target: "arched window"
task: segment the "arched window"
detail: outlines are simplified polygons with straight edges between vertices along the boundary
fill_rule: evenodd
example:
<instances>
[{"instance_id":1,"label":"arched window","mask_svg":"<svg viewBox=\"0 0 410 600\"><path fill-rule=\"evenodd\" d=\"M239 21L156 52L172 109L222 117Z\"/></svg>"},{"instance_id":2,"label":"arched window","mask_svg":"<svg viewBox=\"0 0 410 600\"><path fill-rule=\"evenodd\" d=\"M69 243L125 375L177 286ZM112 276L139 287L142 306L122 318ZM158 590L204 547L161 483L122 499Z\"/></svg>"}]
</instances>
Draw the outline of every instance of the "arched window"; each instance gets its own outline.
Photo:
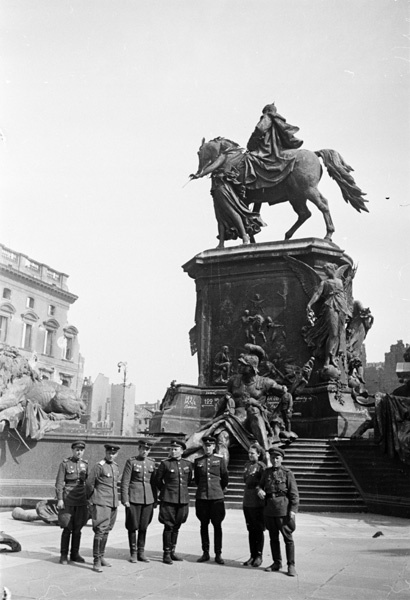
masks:
<instances>
[{"instance_id":1,"label":"arched window","mask_svg":"<svg viewBox=\"0 0 410 600\"><path fill-rule=\"evenodd\" d=\"M9 329L9 324L11 320L13 315L16 311L13 305L9 302L4 302L0 304L0 342L7 342L8 335ZM3 295L4 298L4 291Z\"/></svg>"},{"instance_id":2,"label":"arched window","mask_svg":"<svg viewBox=\"0 0 410 600\"><path fill-rule=\"evenodd\" d=\"M63 350L64 353L62 357L66 360L73 360L74 342L78 334L78 329L72 325L68 325L68 326L64 328L64 342L65 342Z\"/></svg>"},{"instance_id":3,"label":"arched window","mask_svg":"<svg viewBox=\"0 0 410 600\"><path fill-rule=\"evenodd\" d=\"M21 347L27 351L33 351L33 328L34 324L38 321L39 317L35 312L31 310L27 310L26 313L21 315L23 322L23 326Z\"/></svg>"},{"instance_id":4,"label":"arched window","mask_svg":"<svg viewBox=\"0 0 410 600\"><path fill-rule=\"evenodd\" d=\"M57 331L59 327L59 323L54 319L50 319L47 321L43 322L45 329L45 333L43 350L43 354L47 355L47 356L51 357L53 356L55 341L55 336Z\"/></svg>"}]
</instances>

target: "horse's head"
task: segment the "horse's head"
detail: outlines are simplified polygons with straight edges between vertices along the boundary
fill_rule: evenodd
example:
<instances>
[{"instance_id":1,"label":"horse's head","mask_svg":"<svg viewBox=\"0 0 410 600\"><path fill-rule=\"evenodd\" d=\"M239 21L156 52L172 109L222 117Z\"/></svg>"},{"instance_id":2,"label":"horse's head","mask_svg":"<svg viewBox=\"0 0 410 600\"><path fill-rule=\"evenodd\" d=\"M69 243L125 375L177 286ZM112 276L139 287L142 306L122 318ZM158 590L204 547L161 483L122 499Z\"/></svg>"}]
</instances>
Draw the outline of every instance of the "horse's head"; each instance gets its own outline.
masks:
<instances>
[{"instance_id":1,"label":"horse's head","mask_svg":"<svg viewBox=\"0 0 410 600\"><path fill-rule=\"evenodd\" d=\"M202 142L197 154L198 154L199 163L198 164L198 174L202 171L216 160L220 154L220 144L214 140L208 141L207 143L203 137Z\"/></svg>"},{"instance_id":2,"label":"horse's head","mask_svg":"<svg viewBox=\"0 0 410 600\"><path fill-rule=\"evenodd\" d=\"M199 163L198 166L198 174L202 171L208 166L212 164L218 157L223 152L231 148L240 147L236 143L222 137L218 137L214 139L206 142L204 137L202 140L202 142L197 154L198 154Z\"/></svg>"}]
</instances>

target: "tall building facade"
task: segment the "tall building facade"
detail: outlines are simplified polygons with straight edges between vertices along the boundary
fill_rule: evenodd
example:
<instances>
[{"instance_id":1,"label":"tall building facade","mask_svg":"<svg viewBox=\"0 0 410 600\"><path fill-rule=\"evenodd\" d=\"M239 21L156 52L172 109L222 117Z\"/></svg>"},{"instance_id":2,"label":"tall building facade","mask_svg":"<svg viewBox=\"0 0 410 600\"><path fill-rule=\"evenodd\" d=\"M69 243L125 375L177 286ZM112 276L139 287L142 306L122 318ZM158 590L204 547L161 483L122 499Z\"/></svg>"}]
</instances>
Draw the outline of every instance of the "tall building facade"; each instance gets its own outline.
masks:
<instances>
[{"instance_id":1,"label":"tall building facade","mask_svg":"<svg viewBox=\"0 0 410 600\"><path fill-rule=\"evenodd\" d=\"M114 422L114 435L133 436L134 434L134 411L136 395L136 388L134 384L111 384L111 415Z\"/></svg>"},{"instance_id":2,"label":"tall building facade","mask_svg":"<svg viewBox=\"0 0 410 600\"><path fill-rule=\"evenodd\" d=\"M134 413L136 390L135 384L110 384L109 378L100 373L93 382L90 376L85 378L82 391L82 398L87 406L87 431L99 434L130 437L134 435Z\"/></svg>"},{"instance_id":3,"label":"tall building facade","mask_svg":"<svg viewBox=\"0 0 410 600\"><path fill-rule=\"evenodd\" d=\"M67 275L11 249L0 243L0 342L17 348L21 354L27 358L32 366L42 378L52 380L67 386L80 394L83 382L84 360L80 353L77 328L68 320L69 307L79 298L68 290Z\"/></svg>"}]
</instances>

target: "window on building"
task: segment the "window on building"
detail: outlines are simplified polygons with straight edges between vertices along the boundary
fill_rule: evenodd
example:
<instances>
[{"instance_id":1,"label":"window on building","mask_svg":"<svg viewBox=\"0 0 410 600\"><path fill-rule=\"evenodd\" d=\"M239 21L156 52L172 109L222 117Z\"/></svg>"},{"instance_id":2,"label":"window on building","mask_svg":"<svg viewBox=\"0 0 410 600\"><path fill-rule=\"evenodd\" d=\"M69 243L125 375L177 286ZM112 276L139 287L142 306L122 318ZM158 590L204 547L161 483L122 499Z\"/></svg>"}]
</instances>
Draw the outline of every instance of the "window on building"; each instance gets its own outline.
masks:
<instances>
[{"instance_id":1,"label":"window on building","mask_svg":"<svg viewBox=\"0 0 410 600\"><path fill-rule=\"evenodd\" d=\"M55 314L55 306L53 305L49 305L48 308L48 316L54 316Z\"/></svg>"},{"instance_id":2,"label":"window on building","mask_svg":"<svg viewBox=\"0 0 410 600\"><path fill-rule=\"evenodd\" d=\"M73 354L73 338L69 337L64 338L66 341L64 353L64 358L67 360L72 360Z\"/></svg>"},{"instance_id":3,"label":"window on building","mask_svg":"<svg viewBox=\"0 0 410 600\"><path fill-rule=\"evenodd\" d=\"M8 288L4 288L3 291L3 296L2 294L3 299L11 299L11 290Z\"/></svg>"},{"instance_id":4,"label":"window on building","mask_svg":"<svg viewBox=\"0 0 410 600\"><path fill-rule=\"evenodd\" d=\"M8 318L5 316L1 316L0 314L0 342L6 342L7 338L8 324Z\"/></svg>"},{"instance_id":5,"label":"window on building","mask_svg":"<svg viewBox=\"0 0 410 600\"><path fill-rule=\"evenodd\" d=\"M34 298L32 297L27 297L26 302L26 308L34 308Z\"/></svg>"},{"instance_id":6,"label":"window on building","mask_svg":"<svg viewBox=\"0 0 410 600\"><path fill-rule=\"evenodd\" d=\"M54 330L46 329L44 343L43 353L48 356L53 356L54 336L55 333Z\"/></svg>"},{"instance_id":7,"label":"window on building","mask_svg":"<svg viewBox=\"0 0 410 600\"><path fill-rule=\"evenodd\" d=\"M32 347L32 333L33 329L32 325L28 323L24 323L23 326L22 347L24 350L31 351Z\"/></svg>"}]
</instances>

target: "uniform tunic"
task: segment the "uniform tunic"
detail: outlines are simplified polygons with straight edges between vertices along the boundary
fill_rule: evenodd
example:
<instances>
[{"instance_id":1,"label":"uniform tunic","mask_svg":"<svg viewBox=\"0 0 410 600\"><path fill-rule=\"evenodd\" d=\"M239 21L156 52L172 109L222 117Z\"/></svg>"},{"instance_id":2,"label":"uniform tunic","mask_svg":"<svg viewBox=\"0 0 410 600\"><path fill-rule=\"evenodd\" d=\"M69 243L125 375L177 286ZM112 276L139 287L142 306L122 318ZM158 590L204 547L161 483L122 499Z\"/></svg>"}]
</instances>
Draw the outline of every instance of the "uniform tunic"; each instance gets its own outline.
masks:
<instances>
[{"instance_id":1,"label":"uniform tunic","mask_svg":"<svg viewBox=\"0 0 410 600\"><path fill-rule=\"evenodd\" d=\"M243 478L245 485L243 500L243 510L248 533L250 553L252 558L256 558L258 555L262 555L264 544L264 509L265 501L259 498L257 489L260 483L262 475L267 466L262 462L249 462L245 463Z\"/></svg>"},{"instance_id":2,"label":"uniform tunic","mask_svg":"<svg viewBox=\"0 0 410 600\"><path fill-rule=\"evenodd\" d=\"M155 461L149 458L136 456L127 460L123 473L121 481L121 499L122 503L129 502L135 504L152 504L155 500L153 488L154 488L155 472Z\"/></svg>"},{"instance_id":3,"label":"uniform tunic","mask_svg":"<svg viewBox=\"0 0 410 600\"><path fill-rule=\"evenodd\" d=\"M295 551L292 533L292 529L288 525L290 512L297 512L299 503L299 495L295 479L293 473L287 468L281 466L277 468L269 467L263 473L260 484L260 488L265 490L266 494L265 501L264 518L266 527L269 532L272 557L273 557L274 563L281 564L282 559L279 538L279 533L282 534L285 544L287 561L288 565L295 565Z\"/></svg>"},{"instance_id":4,"label":"uniform tunic","mask_svg":"<svg viewBox=\"0 0 410 600\"><path fill-rule=\"evenodd\" d=\"M117 463L113 462L108 462L104 459L96 464L91 471L86 483L86 487L87 497L90 502L95 505L110 507L115 508L119 505L117 484L119 480L119 469Z\"/></svg>"},{"instance_id":5,"label":"uniform tunic","mask_svg":"<svg viewBox=\"0 0 410 600\"><path fill-rule=\"evenodd\" d=\"M116 520L118 503L118 492L117 488L119 477L119 469L117 463L113 462L108 462L104 459L97 463L91 471L86 483L86 491L87 497L92 506L91 511L92 515L93 529L96 534L108 535L109 531L113 528Z\"/></svg>"},{"instance_id":6,"label":"uniform tunic","mask_svg":"<svg viewBox=\"0 0 410 600\"><path fill-rule=\"evenodd\" d=\"M200 529L202 546L204 552L209 550L209 537L208 528L210 521L214 528L214 548L217 555L221 553L222 547L222 531L221 524L225 517L224 490L228 484L228 473L225 461L222 457L215 454L208 456L205 455L195 460L194 473L195 480L197 487L195 508L197 517L200 521L201 525Z\"/></svg>"},{"instance_id":7,"label":"uniform tunic","mask_svg":"<svg viewBox=\"0 0 410 600\"><path fill-rule=\"evenodd\" d=\"M187 520L189 511L189 494L188 487L192 480L192 463L185 459L168 458L160 463L155 480L160 496L160 502L159 521L164 524L166 528L173 529L177 528Z\"/></svg>"},{"instance_id":8,"label":"uniform tunic","mask_svg":"<svg viewBox=\"0 0 410 600\"><path fill-rule=\"evenodd\" d=\"M58 511L58 520L62 528L72 531L73 530L79 531L86 523L88 519L88 510L85 486L85 482L88 474L88 461L71 457L63 460L59 467L55 485L57 498L64 501L64 508Z\"/></svg>"},{"instance_id":9,"label":"uniform tunic","mask_svg":"<svg viewBox=\"0 0 410 600\"><path fill-rule=\"evenodd\" d=\"M71 457L62 461L59 467L55 486L58 501L63 499L65 506L80 506L87 505L87 500L85 490L85 483L88 473L88 461Z\"/></svg>"},{"instance_id":10,"label":"uniform tunic","mask_svg":"<svg viewBox=\"0 0 410 600\"><path fill-rule=\"evenodd\" d=\"M195 459L194 475L197 486L196 499L203 500L211 500L224 499L224 494L223 490L227 487L229 478L225 460L221 457L214 454L210 456L205 456Z\"/></svg>"},{"instance_id":11,"label":"uniform tunic","mask_svg":"<svg viewBox=\"0 0 410 600\"><path fill-rule=\"evenodd\" d=\"M287 515L291 512L297 512L299 503L299 495L295 479L293 473L288 469L281 466L276 469L272 467L268 468L263 472L260 483L260 488L265 490L266 494L265 505L265 516L276 517L282 517Z\"/></svg>"},{"instance_id":12,"label":"uniform tunic","mask_svg":"<svg viewBox=\"0 0 410 600\"><path fill-rule=\"evenodd\" d=\"M129 503L125 510L125 527L130 532L138 530L142 532L146 530L152 519L154 504L156 500L155 479L155 461L149 458L140 456L136 456L127 460L121 480L121 500L123 504Z\"/></svg>"},{"instance_id":13,"label":"uniform tunic","mask_svg":"<svg viewBox=\"0 0 410 600\"><path fill-rule=\"evenodd\" d=\"M265 503L264 500L260 499L257 492L257 489L260 483L262 475L266 467L264 463L259 461L255 463L250 461L245 464L243 478L245 485L243 500L243 507L256 508L264 507Z\"/></svg>"}]
</instances>

